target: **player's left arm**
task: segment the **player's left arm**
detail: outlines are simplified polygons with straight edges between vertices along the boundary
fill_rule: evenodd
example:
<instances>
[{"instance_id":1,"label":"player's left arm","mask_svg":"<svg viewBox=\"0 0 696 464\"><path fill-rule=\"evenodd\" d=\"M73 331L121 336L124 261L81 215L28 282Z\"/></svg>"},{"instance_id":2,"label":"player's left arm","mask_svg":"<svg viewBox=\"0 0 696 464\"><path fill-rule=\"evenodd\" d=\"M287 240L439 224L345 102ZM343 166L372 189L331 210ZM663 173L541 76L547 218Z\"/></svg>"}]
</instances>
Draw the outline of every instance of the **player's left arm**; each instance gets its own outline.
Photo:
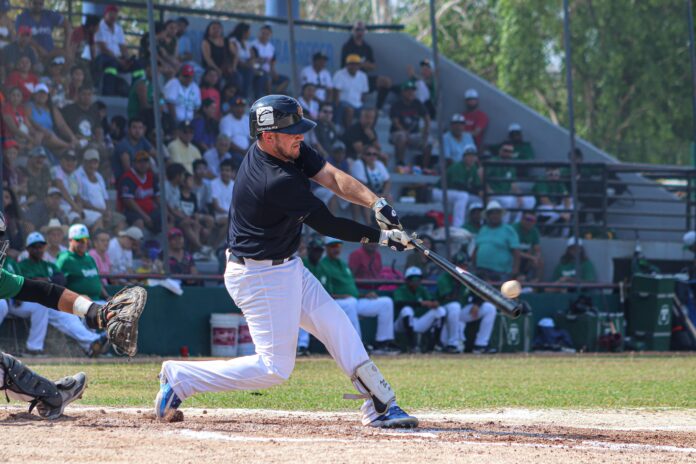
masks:
<instances>
[{"instance_id":1,"label":"player's left arm","mask_svg":"<svg viewBox=\"0 0 696 464\"><path fill-rule=\"evenodd\" d=\"M398 216L395 211L384 198L379 198L363 184L353 177L338 169L329 163L325 163L324 167L311 179L333 192L340 197L355 204L373 209L377 223L381 229L403 229L400 223Z\"/></svg>"}]
</instances>

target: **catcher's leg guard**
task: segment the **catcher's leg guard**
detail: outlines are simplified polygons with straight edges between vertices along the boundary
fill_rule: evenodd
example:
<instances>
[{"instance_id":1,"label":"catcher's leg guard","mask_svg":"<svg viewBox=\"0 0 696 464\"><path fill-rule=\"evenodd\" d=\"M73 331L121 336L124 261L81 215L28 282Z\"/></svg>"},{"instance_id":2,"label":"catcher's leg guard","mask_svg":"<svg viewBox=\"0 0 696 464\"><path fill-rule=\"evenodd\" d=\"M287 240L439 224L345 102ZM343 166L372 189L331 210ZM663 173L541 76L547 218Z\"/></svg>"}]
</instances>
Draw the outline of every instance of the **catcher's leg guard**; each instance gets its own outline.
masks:
<instances>
[{"instance_id":1,"label":"catcher's leg guard","mask_svg":"<svg viewBox=\"0 0 696 464\"><path fill-rule=\"evenodd\" d=\"M30 402L29 412L31 412L38 402L42 402L51 408L60 408L63 402L63 399L55 383L37 374L28 368L21 362L9 354L4 353L0 353L0 365L4 372L2 389L6 391L6 395L9 402L9 397Z\"/></svg>"},{"instance_id":2,"label":"catcher's leg guard","mask_svg":"<svg viewBox=\"0 0 696 464\"><path fill-rule=\"evenodd\" d=\"M395 401L395 394L390 385L383 376L375 364L370 359L356 368L351 379L356 389L362 393L359 397L371 399L375 409L378 414L384 414ZM346 398L355 398L355 396L350 395L346 395Z\"/></svg>"}]
</instances>

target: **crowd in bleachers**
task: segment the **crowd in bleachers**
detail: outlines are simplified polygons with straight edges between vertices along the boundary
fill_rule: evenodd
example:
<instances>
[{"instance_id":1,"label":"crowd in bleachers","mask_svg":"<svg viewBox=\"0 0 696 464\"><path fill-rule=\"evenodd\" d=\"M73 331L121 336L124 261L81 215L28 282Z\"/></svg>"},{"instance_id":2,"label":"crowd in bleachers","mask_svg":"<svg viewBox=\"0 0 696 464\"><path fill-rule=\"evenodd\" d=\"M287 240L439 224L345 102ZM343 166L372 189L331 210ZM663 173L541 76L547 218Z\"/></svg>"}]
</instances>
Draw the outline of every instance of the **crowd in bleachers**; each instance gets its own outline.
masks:
<instances>
[{"instance_id":1,"label":"crowd in bleachers","mask_svg":"<svg viewBox=\"0 0 696 464\"><path fill-rule=\"evenodd\" d=\"M198 262L214 259L224 247L228 214L236 172L250 145L248 111L251 102L267 93L291 93L290 78L277 71L271 25L263 25L253 38L251 25L241 22L229 31L219 21L210 21L199 43L188 32L189 21L184 17L155 25L158 75L152 73L149 34L144 34L136 49L128 45L116 6L107 6L102 17L89 16L76 28L60 13L44 9L43 0L33 0L11 20L10 0L0 0L0 86L3 198L12 262L39 256L48 263L61 263L60 254L90 255L99 274L161 272L161 213L166 211L171 272L195 275ZM378 60L366 38L365 24L356 21L342 48L338 67L328 70L328 57L319 51L301 68L299 103L317 126L305 139L330 163L356 177L378 195L393 201L441 201L443 191L412 184L397 192L391 178L397 173L446 175L453 226L476 236L476 246L462 249L459 259L494 281L515 277L538 282L543 272L537 225L568 221L569 195L558 169L551 169L530 190L517 181L518 168L498 165L485 174L494 179L484 182L481 157L505 160L534 159L534 152L518 124L511 122L507 139L496 145L483 145L489 118L475 88L463 91L464 108L445 118L449 123L440 155L446 157L446 172L438 173L432 125L436 115L434 69L429 60L405 64L401 83L376 72ZM410 256L405 271L407 284L397 290L397 319L379 315L394 310L394 304L369 293L360 297L354 282L337 278L346 263L340 260L340 242L326 242L327 257L318 260L325 245L308 239L307 265L324 269L321 274L336 277L332 293L359 315L379 317L378 340L387 351L395 329L420 332L417 300L431 322L451 318L440 303L459 300L452 282L445 283L419 255ZM350 259L355 278L380 278L379 252L367 245ZM372 222L371 215L317 185L314 190L334 214L349 215L360 222ZM159 89L164 153L156 153L154 89ZM114 97L127 99L126 114L109 116L105 102ZM427 294L415 282L422 278L438 280L438 296ZM455 351L462 341L452 333L442 332L442 347ZM79 240L67 236L67 228L83 224L88 235ZM389 136L380 140L378 119L390 120ZM78 241L91 237L91 250L80 253ZM475 316L487 318L484 304L476 307ZM166 163L164 180L158 176L160 158ZM557 234L568 234L563 228L553 228Z\"/></svg>"}]
</instances>

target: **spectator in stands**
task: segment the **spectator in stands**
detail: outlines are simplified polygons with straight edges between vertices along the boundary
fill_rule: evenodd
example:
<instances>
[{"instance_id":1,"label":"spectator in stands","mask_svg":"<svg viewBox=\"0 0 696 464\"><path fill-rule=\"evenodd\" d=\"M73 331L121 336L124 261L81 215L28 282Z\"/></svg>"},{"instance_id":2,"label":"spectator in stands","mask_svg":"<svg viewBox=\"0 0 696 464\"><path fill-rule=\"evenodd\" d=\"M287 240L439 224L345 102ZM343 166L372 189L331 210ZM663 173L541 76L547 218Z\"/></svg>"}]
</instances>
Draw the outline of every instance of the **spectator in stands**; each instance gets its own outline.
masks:
<instances>
[{"instance_id":1,"label":"spectator in stands","mask_svg":"<svg viewBox=\"0 0 696 464\"><path fill-rule=\"evenodd\" d=\"M496 180L486 181L485 184L491 199L497 201L505 210L512 209L518 210L511 213L506 211L505 221L511 223L516 222L521 210L533 209L536 201L534 197L529 195L520 195L521 191L519 186L515 181L518 175L516 166L508 165L502 166L493 166L488 169L485 174L486 176L505 180ZM514 154L514 147L510 144L504 143L500 148L498 157L493 159L497 161L511 161Z\"/></svg>"},{"instance_id":2,"label":"spectator in stands","mask_svg":"<svg viewBox=\"0 0 696 464\"><path fill-rule=\"evenodd\" d=\"M480 196L482 191L481 172L481 168L478 162L476 150L475 146L471 145L466 149L466 153L462 160L449 166L446 171L448 191L448 201L451 202L453 211L452 226L457 227L463 227L465 223L468 205L470 201L480 201ZM443 201L443 190L435 186L432 191L432 199L435 201Z\"/></svg>"},{"instance_id":3,"label":"spectator in stands","mask_svg":"<svg viewBox=\"0 0 696 464\"><path fill-rule=\"evenodd\" d=\"M523 139L522 126L518 123L513 123L509 125L508 132L508 139L503 143L508 143L512 145L514 149L514 158L520 160L533 160L535 157L535 153L531 144Z\"/></svg>"},{"instance_id":4,"label":"spectator in stands","mask_svg":"<svg viewBox=\"0 0 696 464\"><path fill-rule=\"evenodd\" d=\"M252 55L250 43L248 43L251 32L250 25L244 22L239 22L228 36L228 45L233 54L237 57L237 72L239 79L239 85L241 96L248 98L251 97L251 90L253 82L254 72L254 65L255 61Z\"/></svg>"},{"instance_id":5,"label":"spectator in stands","mask_svg":"<svg viewBox=\"0 0 696 464\"><path fill-rule=\"evenodd\" d=\"M79 294L85 295L96 302L105 301L109 296L102 284L96 264L93 258L87 253L89 242L89 232L86 226L82 224L73 224L68 231L69 245L69 249L60 254L56 262L56 266L65 276L67 288Z\"/></svg>"},{"instance_id":6,"label":"spectator in stands","mask_svg":"<svg viewBox=\"0 0 696 464\"><path fill-rule=\"evenodd\" d=\"M200 151L207 151L210 147L214 146L216 138L219 133L219 120L216 118L218 111L217 103L212 99L203 99L201 110L199 116L195 117L191 123L193 131L193 143L198 147Z\"/></svg>"},{"instance_id":7,"label":"spectator in stands","mask_svg":"<svg viewBox=\"0 0 696 464\"><path fill-rule=\"evenodd\" d=\"M59 109L67 105L67 97L68 77L65 71L65 57L58 55L51 60L48 69L48 76L41 79L42 82L46 83L50 91L50 99L53 106Z\"/></svg>"},{"instance_id":8,"label":"spectator in stands","mask_svg":"<svg viewBox=\"0 0 696 464\"><path fill-rule=\"evenodd\" d=\"M339 214L340 210L344 210L350 207L350 203L334 194L335 193L330 190L317 184L312 186L314 195L327 205L330 211L335 215ZM348 173L350 170L350 165L345 157L345 153L346 149L345 144L338 139L331 148L327 162L341 170Z\"/></svg>"},{"instance_id":9,"label":"spectator in stands","mask_svg":"<svg viewBox=\"0 0 696 464\"><path fill-rule=\"evenodd\" d=\"M238 96L232 104L230 113L223 117L220 123L220 133L225 135L229 138L231 143L230 148L231 152L242 156L246 154L248 148L251 142L249 136L249 122L247 113L246 100Z\"/></svg>"},{"instance_id":10,"label":"spectator in stands","mask_svg":"<svg viewBox=\"0 0 696 464\"><path fill-rule=\"evenodd\" d=\"M479 109L479 95L476 89L471 88L465 91L465 108L463 114L465 118L465 131L471 134L474 138L477 147L481 149L483 140L489 123L489 119L486 113Z\"/></svg>"},{"instance_id":11,"label":"spectator in stands","mask_svg":"<svg viewBox=\"0 0 696 464\"><path fill-rule=\"evenodd\" d=\"M306 256L302 258L303 264L322 284L324 287L327 282L325 276L322 280L322 274L319 270L319 264L324 251L324 241L319 237L314 237L307 242L307 251ZM297 356L307 356L310 354L309 350L310 338L309 333L300 328L298 339ZM349 305L345 308L352 312L346 314L354 325L357 321L357 311L354 306Z\"/></svg>"},{"instance_id":12,"label":"spectator in stands","mask_svg":"<svg viewBox=\"0 0 696 464\"><path fill-rule=\"evenodd\" d=\"M176 123L189 122L193 119L195 112L201 105L201 96L199 87L193 80L194 74L194 70L192 66L188 65L183 65L179 72L178 78L173 78L168 81L164 88L164 98L167 104L170 116L172 116Z\"/></svg>"},{"instance_id":13,"label":"spectator in stands","mask_svg":"<svg viewBox=\"0 0 696 464\"><path fill-rule=\"evenodd\" d=\"M333 105L330 103L323 103L322 102L317 120L317 124L313 130L315 139L314 147L325 159L329 159L331 148L339 138L340 130L333 122Z\"/></svg>"},{"instance_id":14,"label":"spectator in stands","mask_svg":"<svg viewBox=\"0 0 696 464\"><path fill-rule=\"evenodd\" d=\"M193 161L203 158L197 147L192 143L193 137L193 128L191 124L187 122L179 123L179 127L177 133L177 138L167 146L170 156L170 161L174 163L178 163L183 165L187 172L193 173Z\"/></svg>"},{"instance_id":15,"label":"spectator in stands","mask_svg":"<svg viewBox=\"0 0 696 464\"><path fill-rule=\"evenodd\" d=\"M316 88L314 84L310 83L307 83L302 86L302 93L298 100L304 111L306 117L314 121L318 120L319 110L319 101L315 98L316 92Z\"/></svg>"},{"instance_id":16,"label":"spectator in stands","mask_svg":"<svg viewBox=\"0 0 696 464\"><path fill-rule=\"evenodd\" d=\"M220 76L216 70L212 69L207 69L204 73L200 81L200 90L202 103L207 99L212 100L216 105L215 119L219 121L221 116L221 102L222 104L221 95L219 90L220 80Z\"/></svg>"},{"instance_id":17,"label":"spectator in stands","mask_svg":"<svg viewBox=\"0 0 696 464\"><path fill-rule=\"evenodd\" d=\"M259 31L259 36L250 44L251 54L255 61L254 92L257 99L266 94L281 94L285 92L289 84L289 77L279 74L276 70L276 62L275 49L273 45L270 41L272 34L272 27L268 24L264 24Z\"/></svg>"},{"instance_id":18,"label":"spectator in stands","mask_svg":"<svg viewBox=\"0 0 696 464\"><path fill-rule=\"evenodd\" d=\"M322 283L331 295L348 316L359 335L361 334L358 316L367 317L377 317L377 330L373 354L396 354L399 350L393 346L394 332L394 306L392 300L388 297L380 297L374 292L370 292L360 299L355 280L349 267L340 257L343 241L328 237L325 241L326 256L319 263L318 270L324 279Z\"/></svg>"},{"instance_id":19,"label":"spectator in stands","mask_svg":"<svg viewBox=\"0 0 696 464\"><path fill-rule=\"evenodd\" d=\"M142 230L135 226L132 226L119 232L117 237L110 238L107 250L109 260L111 264L111 272L115 274L124 274L133 273L135 269L133 259L133 250L137 250L144 236Z\"/></svg>"},{"instance_id":20,"label":"spectator in stands","mask_svg":"<svg viewBox=\"0 0 696 464\"><path fill-rule=\"evenodd\" d=\"M166 173L167 177L166 192L166 204L169 215L172 219L172 223L183 231L188 243L190 249L196 252L201 251L204 255L211 252L210 247L204 246L201 241L208 236L207 230L204 238L201 232L201 223L192 215L187 214L182 210L180 185L185 181L186 170L181 164L173 163L167 166Z\"/></svg>"},{"instance_id":21,"label":"spectator in stands","mask_svg":"<svg viewBox=\"0 0 696 464\"><path fill-rule=\"evenodd\" d=\"M381 149L375 128L377 112L375 108L364 108L360 113L359 121L348 128L344 136L345 143L346 143L348 156L353 159L359 159L369 147L375 148L380 154L379 158L383 161L386 161L386 157L382 156Z\"/></svg>"},{"instance_id":22,"label":"spectator in stands","mask_svg":"<svg viewBox=\"0 0 696 464\"><path fill-rule=\"evenodd\" d=\"M369 76L369 92L378 91L377 108L381 109L392 85L391 79L386 76L381 76L372 74L376 67L376 64L372 48L364 39L366 29L365 24L361 21L356 21L353 26L351 36L342 47L341 54L341 63L345 63L348 56L355 53L360 59L360 69Z\"/></svg>"},{"instance_id":23,"label":"spectator in stands","mask_svg":"<svg viewBox=\"0 0 696 464\"><path fill-rule=\"evenodd\" d=\"M44 260L55 264L59 255L68 249L62 244L68 232L67 222L61 223L61 220L53 218L48 221L46 226L41 228L41 233L46 237L47 245L43 257ZM50 198L51 194L47 197Z\"/></svg>"},{"instance_id":24,"label":"spectator in stands","mask_svg":"<svg viewBox=\"0 0 696 464\"><path fill-rule=\"evenodd\" d=\"M463 227L465 229L475 235L478 234L479 230L483 225L483 219L482 215L483 209L483 204L479 202L473 202L469 205L469 209L467 221Z\"/></svg>"},{"instance_id":25,"label":"spectator in stands","mask_svg":"<svg viewBox=\"0 0 696 464\"><path fill-rule=\"evenodd\" d=\"M503 208L496 200L490 200L485 211L486 224L480 229L476 237L476 245L473 253L472 260L480 277L490 281L506 281L519 275L520 254L519 249L520 245L518 236L512 226L503 223Z\"/></svg>"},{"instance_id":26,"label":"spectator in stands","mask_svg":"<svg viewBox=\"0 0 696 464\"><path fill-rule=\"evenodd\" d=\"M195 73L198 77L203 71L203 69L195 60L193 49L194 40L187 31L189 24L188 18L182 16L182 17L177 18L176 22L177 30L176 34L177 36L177 44L176 57L179 62L183 64L188 64L194 67Z\"/></svg>"},{"instance_id":27,"label":"spectator in stands","mask_svg":"<svg viewBox=\"0 0 696 464\"><path fill-rule=\"evenodd\" d=\"M220 165L220 176L212 181L210 185L210 189L212 208L213 213L217 224L226 224L231 203L232 203L234 182L234 178L236 175L236 171L231 160L225 160Z\"/></svg>"},{"instance_id":28,"label":"spectator in stands","mask_svg":"<svg viewBox=\"0 0 696 464\"><path fill-rule=\"evenodd\" d=\"M570 237L567 241L567 247L565 252L561 257L559 262L554 269L551 280L557 283L565 283L569 284L585 282L595 282L597 279L595 267L586 255L582 239L576 240L576 237ZM578 253L580 256L580 278L576 275L575 258ZM567 291L564 289L546 289L546 291Z\"/></svg>"},{"instance_id":29,"label":"spectator in stands","mask_svg":"<svg viewBox=\"0 0 696 464\"><path fill-rule=\"evenodd\" d=\"M330 73L326 68L326 64L329 57L322 52L317 50L312 57L312 63L301 70L300 80L302 85L311 84L315 85L315 97L320 104L333 102L333 81Z\"/></svg>"},{"instance_id":30,"label":"spectator in stands","mask_svg":"<svg viewBox=\"0 0 696 464\"><path fill-rule=\"evenodd\" d=\"M68 56L68 61L73 62L78 61L91 62L97 55L95 36L98 30L101 19L98 15L87 14L84 18L84 24L74 29L70 38L70 47L72 54Z\"/></svg>"},{"instance_id":31,"label":"spectator in stands","mask_svg":"<svg viewBox=\"0 0 696 464\"><path fill-rule=\"evenodd\" d=\"M194 190L193 179L193 175L185 172L184 179L179 186L180 196L179 207L182 213L192 221L196 222L200 226L198 236L201 244L209 244L210 246L200 246L202 251L209 254L213 251L210 247L219 243L217 236L213 237L212 233L215 226L215 222L213 216L209 215L198 203L198 199ZM219 232L222 232L222 228L220 228Z\"/></svg>"},{"instance_id":32,"label":"spectator in stands","mask_svg":"<svg viewBox=\"0 0 696 464\"><path fill-rule=\"evenodd\" d=\"M407 66L407 71L409 78L416 86L416 97L426 108L431 119L435 118L436 114L435 101L436 101L435 94L436 83L430 60L424 59L419 63L420 69L420 75L417 75L411 65Z\"/></svg>"},{"instance_id":33,"label":"spectator in stands","mask_svg":"<svg viewBox=\"0 0 696 464\"><path fill-rule=\"evenodd\" d=\"M228 78L235 72L236 64L236 56L231 55L227 40L224 37L223 25L218 21L211 21L206 28L201 45L201 50L203 65L205 69L213 69L218 72L220 76Z\"/></svg>"},{"instance_id":34,"label":"spectator in stands","mask_svg":"<svg viewBox=\"0 0 696 464\"><path fill-rule=\"evenodd\" d=\"M518 279L527 282L537 282L541 280L543 276L543 260L540 243L540 232L536 226L537 218L534 211L524 211L520 222L513 224L513 227L517 233L519 240L520 263Z\"/></svg>"},{"instance_id":35,"label":"spectator in stands","mask_svg":"<svg viewBox=\"0 0 696 464\"><path fill-rule=\"evenodd\" d=\"M377 243L363 243L361 247L352 252L349 256L349 266L355 278L364 279L375 279L379 278L382 267L382 261L380 252L379 252Z\"/></svg>"},{"instance_id":36,"label":"spectator in stands","mask_svg":"<svg viewBox=\"0 0 696 464\"><path fill-rule=\"evenodd\" d=\"M566 186L561 180L561 171L559 167L550 166L546 168L546 180L536 182L531 190L536 196L538 215L541 223L544 225L545 233L554 233L557 235L566 235L567 231L562 231L557 228L547 228L548 225L559 223L570 223L571 210L573 206L571 197L568 193Z\"/></svg>"},{"instance_id":37,"label":"spectator in stands","mask_svg":"<svg viewBox=\"0 0 696 464\"><path fill-rule=\"evenodd\" d=\"M3 210L6 224L6 229L4 238L10 242L10 249L7 250L7 254L15 259L24 245L25 232L23 222L23 214L20 206L13 191L7 187L3 187Z\"/></svg>"},{"instance_id":38,"label":"spectator in stands","mask_svg":"<svg viewBox=\"0 0 696 464\"><path fill-rule=\"evenodd\" d=\"M55 153L59 153L65 150L78 147L78 140L64 120L62 114L53 104L49 97L49 89L45 84L41 83L35 86L32 99L27 105L25 110L28 117L30 127L33 131L34 136L40 136L43 146Z\"/></svg>"},{"instance_id":39,"label":"spectator in stands","mask_svg":"<svg viewBox=\"0 0 696 464\"><path fill-rule=\"evenodd\" d=\"M412 81L406 81L401 87L401 99L392 105L390 111L390 117L392 124L390 130L390 142L395 146L395 154L397 162L403 163L407 148L416 148L422 157L424 167L429 167L430 157L432 146L429 135L430 129L430 117L425 107L415 96L416 86Z\"/></svg>"},{"instance_id":40,"label":"spectator in stands","mask_svg":"<svg viewBox=\"0 0 696 464\"><path fill-rule=\"evenodd\" d=\"M61 207L68 216L72 222L80 220L89 226L102 227L102 214L85 206L84 202L80 195L80 187L81 179L84 174L83 169L78 169L77 154L72 150L67 150L60 156L60 164L51 168L51 173L53 181L53 186L57 188L61 191L62 197Z\"/></svg>"},{"instance_id":41,"label":"spectator in stands","mask_svg":"<svg viewBox=\"0 0 696 464\"><path fill-rule=\"evenodd\" d=\"M129 120L127 135L115 146L111 160L114 179L117 183L125 171L129 171L133 165L135 153L140 151L144 151L150 154L154 158L155 154L155 150L145 137L146 127L143 120L137 116Z\"/></svg>"},{"instance_id":42,"label":"spectator in stands","mask_svg":"<svg viewBox=\"0 0 696 464\"><path fill-rule=\"evenodd\" d=\"M203 212L212 214L211 207L211 180L216 177L210 171L204 158L194 161L194 173L192 181L193 185L193 191L196 196L198 205Z\"/></svg>"},{"instance_id":43,"label":"spectator in stands","mask_svg":"<svg viewBox=\"0 0 696 464\"><path fill-rule=\"evenodd\" d=\"M369 85L367 75L360 70L361 57L356 54L349 54L344 61L345 67L337 71L333 77L333 84L335 89L334 96L334 101L337 106L337 116L336 120L341 122L344 127L349 127L353 124L353 120L356 112L360 112L363 106L366 96L369 91Z\"/></svg>"},{"instance_id":44,"label":"spectator in stands","mask_svg":"<svg viewBox=\"0 0 696 464\"><path fill-rule=\"evenodd\" d=\"M10 72L5 81L5 87L10 88L15 87L19 88L22 93L23 101L26 102L30 99L32 92L39 82L38 76L31 71L31 62L29 56L25 55L21 55L16 63L15 68L12 72Z\"/></svg>"},{"instance_id":45,"label":"spectator in stands","mask_svg":"<svg viewBox=\"0 0 696 464\"><path fill-rule=\"evenodd\" d=\"M154 233L158 233L160 229L159 191L158 182L151 169L150 156L146 151L140 151L135 154L133 167L122 175L118 187L118 194L120 209L125 215L128 224L138 226L141 230L145 228Z\"/></svg>"},{"instance_id":46,"label":"spectator in stands","mask_svg":"<svg viewBox=\"0 0 696 464\"><path fill-rule=\"evenodd\" d=\"M83 207L87 210L95 211L101 214L101 218L103 226L109 226L116 225L125 218L120 215L115 215L108 204L109 196L104 178L98 171L100 162L99 152L91 148L85 151L83 155L83 160L82 173L80 176L79 196L82 202Z\"/></svg>"},{"instance_id":47,"label":"spectator in stands","mask_svg":"<svg viewBox=\"0 0 696 464\"><path fill-rule=\"evenodd\" d=\"M9 19L8 13L11 7L9 0L0 0L0 59L2 56L2 51L11 43L15 40L16 30L14 23L10 17Z\"/></svg>"},{"instance_id":48,"label":"spectator in stands","mask_svg":"<svg viewBox=\"0 0 696 464\"><path fill-rule=\"evenodd\" d=\"M382 162L378 160L379 152L377 148L370 146L364 152L361 158L355 161L352 165L350 174L355 178L364 184L374 193L379 197L383 197L390 201L391 197L391 179L388 171L386 167ZM372 220L372 216L368 209L353 205L353 216L357 221L361 212L363 216L364 223L370 224Z\"/></svg>"},{"instance_id":49,"label":"spectator in stands","mask_svg":"<svg viewBox=\"0 0 696 464\"><path fill-rule=\"evenodd\" d=\"M34 201L28 209L25 215L27 223L33 225L36 231L47 225L52 219L56 219L63 224L69 224L70 220L68 216L61 207L62 197L61 189L51 186L46 189L47 193L43 201ZM42 232L48 236L48 232L42 230Z\"/></svg>"},{"instance_id":50,"label":"spectator in stands","mask_svg":"<svg viewBox=\"0 0 696 464\"><path fill-rule=\"evenodd\" d=\"M437 296L444 305L447 311L447 318L441 336L441 340L446 346L445 351L449 353L458 353L462 351L463 347L466 323L481 320L472 352L476 354L491 353L496 351L488 347L490 339L494 326L497 311L491 303L485 302L466 287L454 279L450 274L444 272L437 278ZM469 264L468 256L464 253L460 252L453 257L453 261L456 265L466 269Z\"/></svg>"},{"instance_id":51,"label":"spectator in stands","mask_svg":"<svg viewBox=\"0 0 696 464\"><path fill-rule=\"evenodd\" d=\"M15 194L26 197L27 193L27 181L23 171L22 171L15 165L19 154L19 146L14 140L10 139L1 144L3 148L2 159L2 181L4 186L12 189ZM23 205L24 201L21 202Z\"/></svg>"},{"instance_id":52,"label":"spectator in stands","mask_svg":"<svg viewBox=\"0 0 696 464\"><path fill-rule=\"evenodd\" d=\"M25 206L30 206L37 202L43 202L46 198L46 193L51 183L51 179L50 170L46 162L47 156L45 149L40 146L31 150L28 155L28 159L26 165L22 169L24 176L27 180L27 197L25 202ZM7 157L7 148L5 154Z\"/></svg>"},{"instance_id":53,"label":"spectator in stands","mask_svg":"<svg viewBox=\"0 0 696 464\"><path fill-rule=\"evenodd\" d=\"M90 84L85 83L79 90L77 100L73 103L68 105L62 109L62 114L63 118L72 132L77 138L82 146L97 139L97 133L100 128L100 119L98 110L96 106L93 102L93 89Z\"/></svg>"},{"instance_id":54,"label":"spectator in stands","mask_svg":"<svg viewBox=\"0 0 696 464\"><path fill-rule=\"evenodd\" d=\"M10 64L18 62L20 57L25 55L30 58L32 69L39 69L41 68L38 56L37 55L32 46L32 31L30 27L26 26L22 26L17 29L17 35L16 40L12 42L1 50L2 63L10 65Z\"/></svg>"},{"instance_id":55,"label":"spectator in stands","mask_svg":"<svg viewBox=\"0 0 696 464\"><path fill-rule=\"evenodd\" d=\"M218 177L220 173L220 163L225 160L232 158L232 154L230 152L231 143L229 137L223 133L220 133L216 139L215 145L203 154L203 158L206 162L210 172L214 177Z\"/></svg>"},{"instance_id":56,"label":"spectator in stands","mask_svg":"<svg viewBox=\"0 0 696 464\"><path fill-rule=\"evenodd\" d=\"M14 87L9 90L9 97L4 105L2 105L2 115L5 129L4 133L10 138L16 141L20 148L30 148L36 145L37 141L33 139L30 130L30 124L26 112L25 107L22 102L23 99L21 90L17 87Z\"/></svg>"},{"instance_id":57,"label":"spectator in stands","mask_svg":"<svg viewBox=\"0 0 696 464\"><path fill-rule=\"evenodd\" d=\"M395 332L405 333L409 352L416 353L420 352L420 344L416 337L420 338L424 334L430 332L434 340L439 340L440 330L447 312L430 292L421 284L423 275L421 270L416 266L406 269L405 276L405 283L398 287L393 294L394 304L398 312L395 324Z\"/></svg>"},{"instance_id":58,"label":"spectator in stands","mask_svg":"<svg viewBox=\"0 0 696 464\"><path fill-rule=\"evenodd\" d=\"M159 68L159 72L167 79L171 78L182 65L183 63L179 61L177 56L178 44L178 33L179 29L175 20L170 19L165 22L162 33L157 39L157 48Z\"/></svg>"},{"instance_id":59,"label":"spectator in stands","mask_svg":"<svg viewBox=\"0 0 696 464\"><path fill-rule=\"evenodd\" d=\"M186 251L183 231L177 227L173 227L168 230L169 256L169 267L172 274L198 275L198 271L195 265L192 255ZM198 286L202 285L202 281L194 280L183 280L182 284L188 286ZM161 255L160 259L164 259Z\"/></svg>"},{"instance_id":60,"label":"spectator in stands","mask_svg":"<svg viewBox=\"0 0 696 464\"><path fill-rule=\"evenodd\" d=\"M99 229L93 233L93 238L92 242L93 248L89 250L89 254L94 260L100 275L107 275L111 273L111 263L108 251L111 237L107 231L103 229ZM102 282L104 286L108 285L107 279L103 277Z\"/></svg>"},{"instance_id":61,"label":"spectator in stands","mask_svg":"<svg viewBox=\"0 0 696 464\"><path fill-rule=\"evenodd\" d=\"M465 127L465 119L462 114L456 113L451 116L450 130L443 135L443 150L448 165L461 161L464 156L465 149L470 146L474 145L475 150L474 140L470 133L464 131Z\"/></svg>"},{"instance_id":62,"label":"spectator in stands","mask_svg":"<svg viewBox=\"0 0 696 464\"><path fill-rule=\"evenodd\" d=\"M51 58L57 54L61 53L65 54L68 50L69 43L68 39L71 34L71 27L69 22L58 12L44 9L44 0L30 0L30 9L25 9L17 16L15 27L18 29L23 26L31 28L32 41L32 45L39 54L42 59ZM55 47L53 37L54 28L62 27L64 32L62 39L64 45L62 50Z\"/></svg>"},{"instance_id":63,"label":"spectator in stands","mask_svg":"<svg viewBox=\"0 0 696 464\"><path fill-rule=\"evenodd\" d=\"M126 72L132 69L136 64L135 58L130 56L128 49L126 45L125 36L122 28L118 22L118 7L114 5L107 5L104 12L104 16L100 22L95 37L97 51L96 64L97 68L104 73L103 93L106 95L112 95L116 94L116 81L113 79L118 72Z\"/></svg>"},{"instance_id":64,"label":"spectator in stands","mask_svg":"<svg viewBox=\"0 0 696 464\"><path fill-rule=\"evenodd\" d=\"M416 267L420 269L424 279L435 279L441 272L440 268L435 265L432 261L416 250L414 249L412 253L408 254L404 268L404 271L411 267ZM433 240L429 235L422 235L418 237L422 242L423 246L436 253L437 250Z\"/></svg>"},{"instance_id":65,"label":"spectator in stands","mask_svg":"<svg viewBox=\"0 0 696 464\"><path fill-rule=\"evenodd\" d=\"M74 102L78 99L79 91L86 82L87 81L84 69L77 65L71 68L69 77L69 81L66 92L66 105ZM64 107L60 108L63 109Z\"/></svg>"}]
</instances>

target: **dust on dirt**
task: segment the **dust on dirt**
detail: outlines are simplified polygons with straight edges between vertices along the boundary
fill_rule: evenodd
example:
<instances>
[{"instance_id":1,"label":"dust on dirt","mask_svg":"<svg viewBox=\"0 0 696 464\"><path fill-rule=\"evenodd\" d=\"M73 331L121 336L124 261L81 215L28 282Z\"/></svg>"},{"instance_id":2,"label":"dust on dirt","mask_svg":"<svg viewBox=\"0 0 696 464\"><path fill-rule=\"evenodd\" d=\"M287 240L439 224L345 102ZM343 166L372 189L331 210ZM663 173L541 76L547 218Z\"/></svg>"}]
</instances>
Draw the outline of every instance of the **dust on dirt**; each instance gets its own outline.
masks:
<instances>
[{"instance_id":1,"label":"dust on dirt","mask_svg":"<svg viewBox=\"0 0 696 464\"><path fill-rule=\"evenodd\" d=\"M195 463L236 462L364 462L389 461L441 463L474 462L518 463L522 462L573 463L593 462L672 463L696 462L696 410L623 410L611 411L535 410L513 409L443 413L422 412L420 428L410 430L384 430L361 426L356 413L328 413L240 410L200 410L184 408L185 421L174 423L158 423L151 410L105 408L71 407L61 419L48 423L13 406L0 409L0 433L4 441L0 448L0 459L4 462L142 462Z\"/></svg>"}]
</instances>

